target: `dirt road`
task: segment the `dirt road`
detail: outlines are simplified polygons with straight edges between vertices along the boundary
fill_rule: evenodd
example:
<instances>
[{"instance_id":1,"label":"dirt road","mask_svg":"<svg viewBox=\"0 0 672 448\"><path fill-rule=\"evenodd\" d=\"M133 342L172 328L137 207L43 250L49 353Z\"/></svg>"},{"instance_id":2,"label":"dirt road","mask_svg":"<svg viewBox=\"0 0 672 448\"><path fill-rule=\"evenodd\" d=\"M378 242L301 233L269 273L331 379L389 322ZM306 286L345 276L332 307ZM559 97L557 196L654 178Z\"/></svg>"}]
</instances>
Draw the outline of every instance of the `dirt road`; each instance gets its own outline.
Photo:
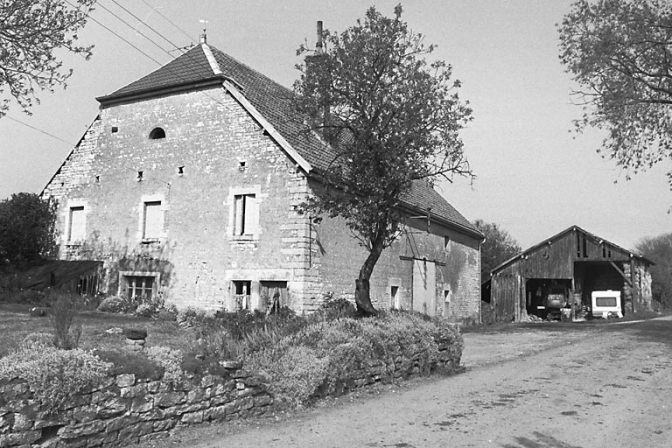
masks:
<instances>
[{"instance_id":1,"label":"dirt road","mask_svg":"<svg viewBox=\"0 0 672 448\"><path fill-rule=\"evenodd\" d=\"M250 424L230 424L180 432L171 438L160 442L160 446L219 447L408 447L600 448L671 447L672 441L672 319L658 319L637 323L615 324L543 324L529 325L496 333L465 333L464 373L446 378L422 379L342 398L292 416L279 416Z\"/></svg>"}]
</instances>

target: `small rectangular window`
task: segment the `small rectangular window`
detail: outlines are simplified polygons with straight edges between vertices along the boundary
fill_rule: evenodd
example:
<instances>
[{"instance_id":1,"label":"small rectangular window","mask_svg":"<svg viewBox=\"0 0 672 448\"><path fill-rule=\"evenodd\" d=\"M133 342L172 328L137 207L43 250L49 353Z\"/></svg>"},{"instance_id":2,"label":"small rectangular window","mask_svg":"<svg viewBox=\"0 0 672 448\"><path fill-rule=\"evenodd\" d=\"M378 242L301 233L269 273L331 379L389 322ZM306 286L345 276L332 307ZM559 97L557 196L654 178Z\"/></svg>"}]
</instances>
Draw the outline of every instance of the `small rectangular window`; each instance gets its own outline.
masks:
<instances>
[{"instance_id":1,"label":"small rectangular window","mask_svg":"<svg viewBox=\"0 0 672 448\"><path fill-rule=\"evenodd\" d=\"M152 299L155 281L155 277L151 276L126 276L124 277L126 284L125 286L126 298L136 301L144 301Z\"/></svg>"},{"instance_id":2,"label":"small rectangular window","mask_svg":"<svg viewBox=\"0 0 672 448\"><path fill-rule=\"evenodd\" d=\"M74 243L83 241L85 238L85 219L84 206L79 206L75 207L70 207L69 216L69 220L68 237L67 239L68 243Z\"/></svg>"},{"instance_id":3,"label":"small rectangular window","mask_svg":"<svg viewBox=\"0 0 672 448\"><path fill-rule=\"evenodd\" d=\"M234 235L237 236L250 235L255 234L258 220L258 212L254 194L234 195Z\"/></svg>"},{"instance_id":4,"label":"small rectangular window","mask_svg":"<svg viewBox=\"0 0 672 448\"><path fill-rule=\"evenodd\" d=\"M163 235L163 213L161 201L144 202L143 223L143 240L157 240Z\"/></svg>"}]
</instances>

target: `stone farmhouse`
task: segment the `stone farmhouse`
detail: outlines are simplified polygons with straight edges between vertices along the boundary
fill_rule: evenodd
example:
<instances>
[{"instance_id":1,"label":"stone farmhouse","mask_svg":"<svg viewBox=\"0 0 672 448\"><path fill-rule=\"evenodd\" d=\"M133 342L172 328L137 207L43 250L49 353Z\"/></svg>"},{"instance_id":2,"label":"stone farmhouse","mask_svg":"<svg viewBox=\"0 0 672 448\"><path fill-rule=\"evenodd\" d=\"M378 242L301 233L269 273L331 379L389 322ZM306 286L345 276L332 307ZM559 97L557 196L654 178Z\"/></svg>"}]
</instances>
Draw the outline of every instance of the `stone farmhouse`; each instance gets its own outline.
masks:
<instances>
[{"instance_id":1,"label":"stone farmhouse","mask_svg":"<svg viewBox=\"0 0 672 448\"><path fill-rule=\"evenodd\" d=\"M319 187L319 173L327 169L335 151L317 134L307 131L291 108L291 91L204 42L143 78L98 99L101 111L41 194L59 201L59 257L64 260L103 261L96 284L102 294L126 296L134 300L159 298L180 308L193 307L206 310L265 309L272 298L302 314L315 310L327 296L353 298L355 280L366 254L341 220L298 213L297 206ZM458 319L480 319L480 245L484 236L439 194L424 182L417 182L403 203L408 217L402 237L384 252L371 278L372 303L379 308L405 308Z\"/></svg>"}]
</instances>

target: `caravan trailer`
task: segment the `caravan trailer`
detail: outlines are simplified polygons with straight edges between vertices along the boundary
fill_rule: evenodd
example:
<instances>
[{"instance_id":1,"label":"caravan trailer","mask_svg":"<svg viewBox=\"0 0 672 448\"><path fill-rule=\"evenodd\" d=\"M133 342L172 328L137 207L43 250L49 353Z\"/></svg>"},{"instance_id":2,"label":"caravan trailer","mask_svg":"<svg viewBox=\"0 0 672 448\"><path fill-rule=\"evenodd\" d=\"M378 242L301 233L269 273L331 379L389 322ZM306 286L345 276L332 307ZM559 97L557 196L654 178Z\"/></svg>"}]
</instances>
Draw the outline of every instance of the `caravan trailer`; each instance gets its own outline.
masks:
<instances>
[{"instance_id":1,"label":"caravan trailer","mask_svg":"<svg viewBox=\"0 0 672 448\"><path fill-rule=\"evenodd\" d=\"M593 317L603 317L601 318L616 317L621 318L623 317L621 305L621 292L619 291L605 290L607 291L593 291L591 295L591 309Z\"/></svg>"}]
</instances>

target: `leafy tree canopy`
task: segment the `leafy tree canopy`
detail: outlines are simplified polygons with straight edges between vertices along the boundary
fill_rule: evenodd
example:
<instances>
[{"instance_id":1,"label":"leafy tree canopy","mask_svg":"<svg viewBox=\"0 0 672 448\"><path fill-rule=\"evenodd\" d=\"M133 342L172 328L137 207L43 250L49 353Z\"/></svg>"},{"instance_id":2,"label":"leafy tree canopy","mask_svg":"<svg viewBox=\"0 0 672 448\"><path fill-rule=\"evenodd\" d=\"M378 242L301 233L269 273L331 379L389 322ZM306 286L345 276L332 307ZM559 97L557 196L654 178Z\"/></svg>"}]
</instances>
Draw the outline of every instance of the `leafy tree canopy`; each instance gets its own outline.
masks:
<instances>
[{"instance_id":1,"label":"leafy tree canopy","mask_svg":"<svg viewBox=\"0 0 672 448\"><path fill-rule=\"evenodd\" d=\"M481 280L484 281L488 279L491 271L500 264L509 259L519 254L522 250L516 240L506 231L502 229L495 223L488 223L478 219L473 224L485 235L485 241L481 246Z\"/></svg>"},{"instance_id":2,"label":"leafy tree canopy","mask_svg":"<svg viewBox=\"0 0 672 448\"><path fill-rule=\"evenodd\" d=\"M672 157L672 116L670 108L672 101L672 5L668 0L601 0L594 2L579 0L573 4L573 10L565 16L559 28L560 38L560 59L581 87L575 94L585 109L582 118L576 121L577 130L582 131L588 126L607 130L607 135L600 150L628 171L636 173ZM668 175L672 183L672 174Z\"/></svg>"},{"instance_id":3,"label":"leafy tree canopy","mask_svg":"<svg viewBox=\"0 0 672 448\"><path fill-rule=\"evenodd\" d=\"M644 238L636 245L636 249L640 255L652 261L657 264L650 267L650 271L652 279L652 289L653 299L657 301L665 307L670 307L672 304L672 232L654 237Z\"/></svg>"},{"instance_id":4,"label":"leafy tree canopy","mask_svg":"<svg viewBox=\"0 0 672 448\"><path fill-rule=\"evenodd\" d=\"M360 272L355 297L360 310L373 312L368 295L368 280L383 249L395 241L403 221L399 206L414 181L425 180L450 179L455 175L472 176L458 133L471 118L471 109L458 98L459 81L451 81L451 67L442 61L427 62L426 58L434 49L434 45L425 45L423 35L412 31L401 18L403 8L399 5L394 10L394 17L385 17L373 7L368 10L364 18L340 34L326 31L322 34L327 49L308 55L305 63L297 67L302 73L294 85L298 109L314 119L308 124L328 140L335 152L330 169L322 174L326 191L309 201L308 208L316 212L344 218L353 233L370 252ZM313 53L307 47L301 46L297 54Z\"/></svg>"},{"instance_id":5,"label":"leafy tree canopy","mask_svg":"<svg viewBox=\"0 0 672 448\"><path fill-rule=\"evenodd\" d=\"M96 0L1 0L0 5L0 118L6 113L13 98L27 114L34 102L40 103L35 89L53 91L56 86L66 86L66 81L73 72L63 68L63 63L55 52L60 49L84 56L87 60L91 55L92 46L84 47L76 45L79 30L85 25L88 13Z\"/></svg>"},{"instance_id":6,"label":"leafy tree canopy","mask_svg":"<svg viewBox=\"0 0 672 448\"><path fill-rule=\"evenodd\" d=\"M37 194L27 193L13 194L11 198L0 201L0 269L4 267L20 268L34 264L54 253L56 247L55 228L57 206L53 200L43 200Z\"/></svg>"}]
</instances>

